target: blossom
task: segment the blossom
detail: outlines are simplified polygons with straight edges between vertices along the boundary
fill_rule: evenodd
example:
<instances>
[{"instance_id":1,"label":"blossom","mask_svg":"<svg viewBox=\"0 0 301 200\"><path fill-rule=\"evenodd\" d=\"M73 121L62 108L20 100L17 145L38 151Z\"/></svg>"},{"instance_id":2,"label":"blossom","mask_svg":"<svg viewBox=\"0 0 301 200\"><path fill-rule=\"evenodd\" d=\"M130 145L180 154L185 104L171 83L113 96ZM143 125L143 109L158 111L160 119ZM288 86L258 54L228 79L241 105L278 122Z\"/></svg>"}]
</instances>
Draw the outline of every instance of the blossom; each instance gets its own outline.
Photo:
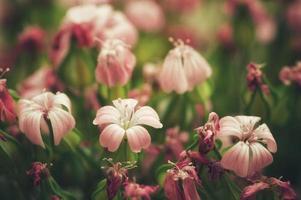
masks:
<instances>
[{"instance_id":1,"label":"blossom","mask_svg":"<svg viewBox=\"0 0 301 200\"><path fill-rule=\"evenodd\" d=\"M61 90L63 87L62 83L58 80L58 78L52 69L48 67L42 67L27 78L23 81L21 83L18 88L19 94L20 92L21 97L26 98L31 98L41 93L44 89L53 90Z\"/></svg>"},{"instance_id":2,"label":"blossom","mask_svg":"<svg viewBox=\"0 0 301 200\"><path fill-rule=\"evenodd\" d=\"M199 150L202 154L206 154L207 153L214 148L215 144L215 139L218 134L219 128L220 130L219 121L219 117L216 113L212 112L209 115L209 117L207 123L203 126L200 127L196 129L199 135L200 139L199 146Z\"/></svg>"},{"instance_id":3,"label":"blossom","mask_svg":"<svg viewBox=\"0 0 301 200\"><path fill-rule=\"evenodd\" d=\"M41 182L43 178L47 178L49 176L49 172L47 168L47 164L39 162L33 162L30 170L27 171L27 175L29 175L33 180L33 185L36 186L40 185Z\"/></svg>"},{"instance_id":4,"label":"blossom","mask_svg":"<svg viewBox=\"0 0 301 200\"><path fill-rule=\"evenodd\" d=\"M171 160L175 158L178 159L180 158L180 154L184 149L184 145L189 139L189 134L186 132L180 132L179 127L173 127L175 128L171 128L167 129L166 133L165 146L165 152L166 150L165 156L167 160Z\"/></svg>"},{"instance_id":5,"label":"blossom","mask_svg":"<svg viewBox=\"0 0 301 200\"><path fill-rule=\"evenodd\" d=\"M247 79L247 83L249 90L254 91L259 88L260 89L261 89L263 93L268 94L269 94L269 89L268 85L264 83L263 78L263 73L261 69L262 67L262 65L251 63L247 65L247 69L248 71L246 79Z\"/></svg>"},{"instance_id":6,"label":"blossom","mask_svg":"<svg viewBox=\"0 0 301 200\"><path fill-rule=\"evenodd\" d=\"M152 94L152 88L150 84L145 83L141 88L134 89L128 92L128 97L131 98L138 100L140 106L145 106L150 99Z\"/></svg>"},{"instance_id":7,"label":"blossom","mask_svg":"<svg viewBox=\"0 0 301 200\"><path fill-rule=\"evenodd\" d=\"M299 62L295 65L297 66L290 67L286 66L282 68L279 74L279 77L282 82L286 85L290 85L291 83L295 83L299 86L301 86L301 62Z\"/></svg>"},{"instance_id":8,"label":"blossom","mask_svg":"<svg viewBox=\"0 0 301 200\"><path fill-rule=\"evenodd\" d=\"M37 52L43 49L45 41L45 33L43 29L39 27L35 26L29 26L24 29L24 30L18 37L18 46L19 50L22 50L28 52Z\"/></svg>"},{"instance_id":9,"label":"blossom","mask_svg":"<svg viewBox=\"0 0 301 200\"><path fill-rule=\"evenodd\" d=\"M185 160L177 163L176 163L174 168L168 170L165 178L164 185L164 189L166 197L170 200L200 200L200 196L199 195L196 188L196 185L200 185L200 181L197 175L195 168L189 160Z\"/></svg>"},{"instance_id":10,"label":"blossom","mask_svg":"<svg viewBox=\"0 0 301 200\"><path fill-rule=\"evenodd\" d=\"M250 116L235 116L237 117L225 116L220 121L220 136L225 136L232 137L238 141L223 155L221 162L222 166L226 169L232 170L238 175L242 177L252 176L254 173L259 171L268 165L272 163L273 158L270 152L275 153L277 150L277 145L269 129L266 124L262 124L256 128L256 123L260 121L260 117Z\"/></svg>"},{"instance_id":11,"label":"blossom","mask_svg":"<svg viewBox=\"0 0 301 200\"><path fill-rule=\"evenodd\" d=\"M68 97L63 93L58 92L54 94L50 92L43 92L29 100L25 99L21 99L18 103L19 107L19 125L20 129L32 143L40 146L45 147L42 139L41 132L41 128L45 133L49 132L46 121L50 120L52 131L53 129L54 144L57 145L59 144L64 135L74 128L75 124L75 120L71 114L71 103Z\"/></svg>"},{"instance_id":12,"label":"blossom","mask_svg":"<svg viewBox=\"0 0 301 200\"><path fill-rule=\"evenodd\" d=\"M198 84L203 82L211 75L212 71L209 65L206 60L191 47L185 44L181 41L177 41L175 49L170 50L164 61L162 70L159 76L160 84L163 91L168 92L175 91L180 94L191 90Z\"/></svg>"},{"instance_id":13,"label":"blossom","mask_svg":"<svg viewBox=\"0 0 301 200\"><path fill-rule=\"evenodd\" d=\"M117 150L123 139L125 135L130 147L133 152L140 152L142 148L147 148L151 143L151 138L147 130L142 125L147 125L156 128L162 128L162 125L159 119L158 115L155 110L148 106L144 106L136 109L137 100L133 99L118 99L113 101L113 106L105 106L99 109L97 113L96 117L93 122L94 125L106 125L100 135L99 140L101 146L108 148L109 151L113 152Z\"/></svg>"},{"instance_id":14,"label":"blossom","mask_svg":"<svg viewBox=\"0 0 301 200\"><path fill-rule=\"evenodd\" d=\"M164 25L165 21L164 14L162 9L155 1L149 0L139 1L141 0L131 1L126 4L125 12L127 16L137 28L143 31L150 32L155 32L162 29Z\"/></svg>"},{"instance_id":15,"label":"blossom","mask_svg":"<svg viewBox=\"0 0 301 200\"><path fill-rule=\"evenodd\" d=\"M12 97L10 95L6 85L6 79L0 79L0 119L1 121L14 122L16 118L15 108L15 104Z\"/></svg>"},{"instance_id":16,"label":"blossom","mask_svg":"<svg viewBox=\"0 0 301 200\"><path fill-rule=\"evenodd\" d=\"M147 200L151 200L151 199L150 195L156 192L159 188L159 186L150 186L138 184L137 183L128 181L125 185L125 190L124 195L126 198L130 198L132 200L138 200L142 198L143 199Z\"/></svg>"},{"instance_id":17,"label":"blossom","mask_svg":"<svg viewBox=\"0 0 301 200\"><path fill-rule=\"evenodd\" d=\"M244 188L241 194L241 200L245 200L252 199L256 196L257 193L263 190L270 189L276 189L279 199L290 200L296 200L297 198L296 194L292 188L289 182L285 182L278 179L272 177L268 178L267 177L263 177L259 180L252 181L252 184Z\"/></svg>"},{"instance_id":18,"label":"blossom","mask_svg":"<svg viewBox=\"0 0 301 200\"><path fill-rule=\"evenodd\" d=\"M95 71L96 79L99 83L103 83L110 87L117 85L117 84L124 85L127 83L131 76L136 63L136 59L134 55L130 50L128 46L123 41L116 39L111 40L107 40L103 42L102 48L98 56L98 63Z\"/></svg>"}]
</instances>

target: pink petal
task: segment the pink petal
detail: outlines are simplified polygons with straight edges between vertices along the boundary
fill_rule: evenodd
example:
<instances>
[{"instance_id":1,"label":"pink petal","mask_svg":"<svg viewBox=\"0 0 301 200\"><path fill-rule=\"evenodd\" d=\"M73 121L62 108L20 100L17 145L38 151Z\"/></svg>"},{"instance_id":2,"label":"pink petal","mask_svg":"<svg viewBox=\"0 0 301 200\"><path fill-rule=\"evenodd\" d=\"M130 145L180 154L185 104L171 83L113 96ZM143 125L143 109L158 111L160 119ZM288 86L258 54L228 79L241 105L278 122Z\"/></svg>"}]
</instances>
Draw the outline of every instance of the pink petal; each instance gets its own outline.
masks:
<instances>
[{"instance_id":1,"label":"pink petal","mask_svg":"<svg viewBox=\"0 0 301 200\"><path fill-rule=\"evenodd\" d=\"M200 200L200 197L196 189L195 182L192 178L185 178L183 181L183 191L184 189L185 200Z\"/></svg>"},{"instance_id":2,"label":"pink petal","mask_svg":"<svg viewBox=\"0 0 301 200\"><path fill-rule=\"evenodd\" d=\"M60 108L55 107L48 112L48 117L50 120L54 136L54 141L55 145L58 145L65 134L66 134L70 131L75 127L75 121L72 115L64 110Z\"/></svg>"},{"instance_id":3,"label":"pink petal","mask_svg":"<svg viewBox=\"0 0 301 200\"><path fill-rule=\"evenodd\" d=\"M123 111L125 108L130 109L134 109L135 107L138 103L139 102L135 99L117 99L112 101L114 106L120 111Z\"/></svg>"},{"instance_id":4,"label":"pink petal","mask_svg":"<svg viewBox=\"0 0 301 200\"><path fill-rule=\"evenodd\" d=\"M164 188L165 196L168 198L166 199L179 200L184 200L183 192L182 191L179 185L178 181L174 180L174 175L169 173L168 172L165 178L164 184Z\"/></svg>"},{"instance_id":5,"label":"pink petal","mask_svg":"<svg viewBox=\"0 0 301 200\"><path fill-rule=\"evenodd\" d=\"M230 116L226 116L226 117L221 118L219 122L220 126L220 132L219 136L223 137L224 136L235 136L239 138L239 140L242 136L242 131L239 123L235 118Z\"/></svg>"},{"instance_id":6,"label":"pink petal","mask_svg":"<svg viewBox=\"0 0 301 200\"><path fill-rule=\"evenodd\" d=\"M272 134L266 124L263 124L261 125L255 129L254 134L258 137L256 138L261 139L267 144L267 148L273 153L275 153L277 150L277 145L275 140Z\"/></svg>"},{"instance_id":7,"label":"pink petal","mask_svg":"<svg viewBox=\"0 0 301 200\"><path fill-rule=\"evenodd\" d=\"M228 150L223 156L221 162L222 166L226 169L232 170L238 175L242 177L246 177L248 175L249 157L249 147L245 143L240 141Z\"/></svg>"},{"instance_id":8,"label":"pink petal","mask_svg":"<svg viewBox=\"0 0 301 200\"><path fill-rule=\"evenodd\" d=\"M120 145L122 140L124 136L125 130L119 126L115 124L110 124L104 129L100 135L99 140L101 146L106 147L107 147L109 151L113 152L117 150Z\"/></svg>"},{"instance_id":9,"label":"pink petal","mask_svg":"<svg viewBox=\"0 0 301 200\"><path fill-rule=\"evenodd\" d=\"M101 125L105 124L114 123L118 124L119 119L120 117L120 113L115 107L111 106L103 106L105 107L101 107L97 112L96 118L93 120L93 124L96 125Z\"/></svg>"},{"instance_id":10,"label":"pink petal","mask_svg":"<svg viewBox=\"0 0 301 200\"><path fill-rule=\"evenodd\" d=\"M256 116L235 116L235 118L241 125L245 125L249 126L250 129L253 129L256 123L260 121L261 118Z\"/></svg>"},{"instance_id":11,"label":"pink petal","mask_svg":"<svg viewBox=\"0 0 301 200\"><path fill-rule=\"evenodd\" d=\"M148 132L144 127L140 126L134 126L126 130L127 139L131 149L134 152L140 152L142 148L147 148L151 143L151 138Z\"/></svg>"},{"instance_id":12,"label":"pink petal","mask_svg":"<svg viewBox=\"0 0 301 200\"><path fill-rule=\"evenodd\" d=\"M245 187L243 191L242 192L241 196L241 200L248 200L252 198L253 196L254 198L257 192L258 194L258 192L268 188L270 187L269 184L262 182L257 182L259 183L255 183L252 185Z\"/></svg>"},{"instance_id":13,"label":"pink petal","mask_svg":"<svg viewBox=\"0 0 301 200\"><path fill-rule=\"evenodd\" d=\"M44 148L45 147L41 136L40 127L40 123L43 113L40 111L36 111L32 112L23 112L23 113L19 115L19 125L20 129L33 144L39 145L43 147Z\"/></svg>"},{"instance_id":14,"label":"pink petal","mask_svg":"<svg viewBox=\"0 0 301 200\"><path fill-rule=\"evenodd\" d=\"M66 107L68 110L68 112L71 112L71 102L67 95L63 93L59 92L58 91L54 97L53 101L54 105L58 106L62 105Z\"/></svg>"},{"instance_id":15,"label":"pink petal","mask_svg":"<svg viewBox=\"0 0 301 200\"><path fill-rule=\"evenodd\" d=\"M155 128L162 128L163 126L160 121L158 115L154 109L148 106L144 106L140 108L134 113L134 116L132 120L133 125L143 125L143 124L151 126Z\"/></svg>"},{"instance_id":16,"label":"pink petal","mask_svg":"<svg viewBox=\"0 0 301 200\"><path fill-rule=\"evenodd\" d=\"M251 144L250 143L250 147L252 152L252 157L250 161L249 175L251 175L259 171L273 162L273 158L271 154L262 144L256 142Z\"/></svg>"}]
</instances>

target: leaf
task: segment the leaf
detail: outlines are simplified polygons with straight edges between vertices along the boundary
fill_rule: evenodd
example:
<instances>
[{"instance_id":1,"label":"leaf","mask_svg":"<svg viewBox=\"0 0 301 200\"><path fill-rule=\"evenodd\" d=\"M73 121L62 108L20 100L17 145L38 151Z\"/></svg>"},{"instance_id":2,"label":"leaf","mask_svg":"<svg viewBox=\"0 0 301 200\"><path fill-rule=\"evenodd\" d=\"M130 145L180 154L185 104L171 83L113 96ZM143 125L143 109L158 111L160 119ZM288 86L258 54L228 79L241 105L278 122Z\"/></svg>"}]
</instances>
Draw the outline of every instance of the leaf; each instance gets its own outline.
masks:
<instances>
[{"instance_id":1,"label":"leaf","mask_svg":"<svg viewBox=\"0 0 301 200\"><path fill-rule=\"evenodd\" d=\"M50 188L54 194L59 196L60 197L65 200L65 199L68 200L76 200L76 199L72 194L68 192L63 190L58 184L52 176L49 176L47 179L48 183Z\"/></svg>"},{"instance_id":2,"label":"leaf","mask_svg":"<svg viewBox=\"0 0 301 200\"><path fill-rule=\"evenodd\" d=\"M157 169L155 173L155 177L157 178L157 182L158 182L160 186L163 186L165 178L165 176L167 172L167 170L173 167L171 164L164 164L162 165Z\"/></svg>"},{"instance_id":3,"label":"leaf","mask_svg":"<svg viewBox=\"0 0 301 200\"><path fill-rule=\"evenodd\" d=\"M91 196L91 199L94 200L99 200L108 199L106 189L107 183L106 179L104 179L98 183L95 190L94 191Z\"/></svg>"}]
</instances>

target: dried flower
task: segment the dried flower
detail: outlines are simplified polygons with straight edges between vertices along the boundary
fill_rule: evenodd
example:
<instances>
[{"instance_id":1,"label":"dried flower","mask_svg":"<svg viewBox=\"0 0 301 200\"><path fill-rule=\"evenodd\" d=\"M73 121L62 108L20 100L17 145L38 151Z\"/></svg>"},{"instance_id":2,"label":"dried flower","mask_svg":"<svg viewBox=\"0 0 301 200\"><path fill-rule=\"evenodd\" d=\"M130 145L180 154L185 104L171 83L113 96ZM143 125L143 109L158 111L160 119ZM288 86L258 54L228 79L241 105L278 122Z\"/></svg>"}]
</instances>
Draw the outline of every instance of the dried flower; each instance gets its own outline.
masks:
<instances>
[{"instance_id":1,"label":"dried flower","mask_svg":"<svg viewBox=\"0 0 301 200\"><path fill-rule=\"evenodd\" d=\"M130 198L132 200L138 200L140 199L151 200L151 194L155 193L159 188L159 186L150 186L138 184L134 182L129 182L129 181L125 183L125 190L124 195L126 198Z\"/></svg>"},{"instance_id":2,"label":"dried flower","mask_svg":"<svg viewBox=\"0 0 301 200\"><path fill-rule=\"evenodd\" d=\"M137 109L136 110L137 100L133 99L120 99L116 100L113 100L114 107L112 106L105 106L99 109L97 113L96 117L93 122L94 125L107 125L101 133L99 139L100 144L104 147L108 148L109 151L113 152L117 150L123 139L125 135L130 147L133 152L140 152L142 148L147 148L151 143L151 138L147 130L140 125L146 125L151 126L155 128L162 128L163 125L161 123L158 115L155 110L148 106L144 106Z\"/></svg>"},{"instance_id":3,"label":"dried flower","mask_svg":"<svg viewBox=\"0 0 301 200\"><path fill-rule=\"evenodd\" d=\"M247 65L247 67L248 73L246 79L247 79L247 83L249 90L254 91L257 89L259 89L265 94L269 94L269 89L268 85L264 83L263 78L263 74L261 70L262 66L262 65L251 63Z\"/></svg>"},{"instance_id":4,"label":"dried flower","mask_svg":"<svg viewBox=\"0 0 301 200\"><path fill-rule=\"evenodd\" d=\"M28 176L30 176L33 180L33 185L36 186L40 185L41 181L49 176L49 172L47 168L47 164L39 162L36 162L32 163L31 169L26 172Z\"/></svg>"},{"instance_id":5,"label":"dried flower","mask_svg":"<svg viewBox=\"0 0 301 200\"><path fill-rule=\"evenodd\" d=\"M9 92L6 85L6 79L0 79L0 120L4 122L8 122L11 123L15 121L16 120L15 105L14 101Z\"/></svg>"}]
</instances>

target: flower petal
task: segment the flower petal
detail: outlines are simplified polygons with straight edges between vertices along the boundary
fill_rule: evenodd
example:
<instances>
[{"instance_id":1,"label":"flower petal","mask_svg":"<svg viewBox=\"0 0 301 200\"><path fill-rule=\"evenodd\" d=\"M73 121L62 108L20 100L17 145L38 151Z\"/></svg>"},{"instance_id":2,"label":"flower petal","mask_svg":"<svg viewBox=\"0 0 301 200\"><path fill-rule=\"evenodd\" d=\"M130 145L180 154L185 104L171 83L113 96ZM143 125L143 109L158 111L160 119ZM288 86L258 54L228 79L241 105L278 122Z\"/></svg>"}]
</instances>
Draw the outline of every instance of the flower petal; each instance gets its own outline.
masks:
<instances>
[{"instance_id":1,"label":"flower petal","mask_svg":"<svg viewBox=\"0 0 301 200\"><path fill-rule=\"evenodd\" d=\"M112 123L118 124L119 123L120 113L115 107L111 106L103 106L105 107L101 107L97 112L96 117L93 121L93 124L96 125L100 125Z\"/></svg>"},{"instance_id":2,"label":"flower petal","mask_svg":"<svg viewBox=\"0 0 301 200\"><path fill-rule=\"evenodd\" d=\"M130 147L133 152L140 152L142 148L147 148L151 143L151 138L148 132L144 127L140 126L134 126L126 130L126 133L128 141Z\"/></svg>"},{"instance_id":3,"label":"flower petal","mask_svg":"<svg viewBox=\"0 0 301 200\"><path fill-rule=\"evenodd\" d=\"M185 198L185 200L200 200L200 197L196 189L195 181L191 178L188 177L183 180L183 187Z\"/></svg>"},{"instance_id":4,"label":"flower petal","mask_svg":"<svg viewBox=\"0 0 301 200\"><path fill-rule=\"evenodd\" d=\"M255 129L254 134L256 135L258 139L262 139L267 145L268 150L274 153L277 151L277 145L275 140L267 125L265 124L263 124L261 125Z\"/></svg>"},{"instance_id":5,"label":"flower petal","mask_svg":"<svg viewBox=\"0 0 301 200\"><path fill-rule=\"evenodd\" d=\"M252 152L252 157L250 161L249 174L249 175L253 175L254 173L259 171L273 162L273 158L271 154L262 144L256 142L251 144L250 145L250 149Z\"/></svg>"},{"instance_id":6,"label":"flower petal","mask_svg":"<svg viewBox=\"0 0 301 200\"><path fill-rule=\"evenodd\" d=\"M151 126L155 128L162 128L163 126L160 121L158 115L154 109L148 106L144 106L140 108L135 112L131 123L133 124L131 125L143 125L143 124Z\"/></svg>"},{"instance_id":7,"label":"flower petal","mask_svg":"<svg viewBox=\"0 0 301 200\"><path fill-rule=\"evenodd\" d=\"M57 145L61 142L60 141L63 137L66 134L70 131L75 127L75 120L71 114L64 110L60 108L55 107L48 112L48 117L50 120L54 136L54 144Z\"/></svg>"},{"instance_id":8,"label":"flower petal","mask_svg":"<svg viewBox=\"0 0 301 200\"><path fill-rule=\"evenodd\" d=\"M222 137L225 136L234 136L239 138L240 140L242 136L242 131L239 123L235 118L230 116L226 116L226 117L221 118L219 122L220 128L220 133L218 135Z\"/></svg>"},{"instance_id":9,"label":"flower petal","mask_svg":"<svg viewBox=\"0 0 301 200\"><path fill-rule=\"evenodd\" d=\"M120 145L125 133L125 130L119 126L115 124L111 124L107 126L106 127L101 133L99 139L101 146L106 147L107 147L109 151L113 152L117 150Z\"/></svg>"},{"instance_id":10,"label":"flower petal","mask_svg":"<svg viewBox=\"0 0 301 200\"><path fill-rule=\"evenodd\" d=\"M58 106L62 105L66 107L68 110L68 112L71 112L71 102L67 95L63 93L59 92L58 91L54 97L53 101L54 105Z\"/></svg>"}]
</instances>

